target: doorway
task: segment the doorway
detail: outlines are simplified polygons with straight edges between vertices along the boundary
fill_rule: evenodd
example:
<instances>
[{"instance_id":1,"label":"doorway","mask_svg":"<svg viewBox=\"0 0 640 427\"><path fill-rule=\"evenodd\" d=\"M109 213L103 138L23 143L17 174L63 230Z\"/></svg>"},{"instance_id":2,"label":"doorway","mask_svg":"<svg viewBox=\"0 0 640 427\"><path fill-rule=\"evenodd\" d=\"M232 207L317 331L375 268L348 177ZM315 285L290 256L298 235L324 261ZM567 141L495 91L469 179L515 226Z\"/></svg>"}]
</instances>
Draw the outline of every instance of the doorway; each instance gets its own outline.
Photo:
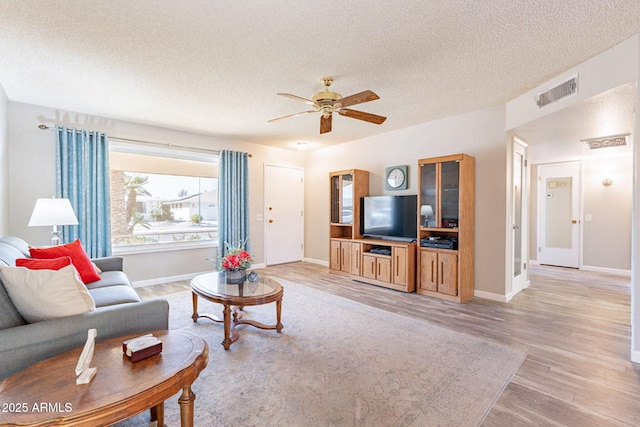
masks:
<instances>
[{"instance_id":1,"label":"doorway","mask_svg":"<svg viewBox=\"0 0 640 427\"><path fill-rule=\"evenodd\" d=\"M295 167L265 164L265 261L267 266L291 262L301 261L303 257L304 205L303 169Z\"/></svg>"},{"instance_id":2,"label":"doorway","mask_svg":"<svg viewBox=\"0 0 640 427\"><path fill-rule=\"evenodd\" d=\"M581 162L569 162L546 165L540 165L538 169L538 244L538 260L540 264L574 268L580 268L581 237Z\"/></svg>"},{"instance_id":3,"label":"doorway","mask_svg":"<svg viewBox=\"0 0 640 427\"><path fill-rule=\"evenodd\" d=\"M529 225L528 214L528 175L527 144L518 139L514 138L513 143L512 176L512 230L511 234L512 242L512 296L528 287L528 276L527 272L528 256L528 231Z\"/></svg>"}]
</instances>

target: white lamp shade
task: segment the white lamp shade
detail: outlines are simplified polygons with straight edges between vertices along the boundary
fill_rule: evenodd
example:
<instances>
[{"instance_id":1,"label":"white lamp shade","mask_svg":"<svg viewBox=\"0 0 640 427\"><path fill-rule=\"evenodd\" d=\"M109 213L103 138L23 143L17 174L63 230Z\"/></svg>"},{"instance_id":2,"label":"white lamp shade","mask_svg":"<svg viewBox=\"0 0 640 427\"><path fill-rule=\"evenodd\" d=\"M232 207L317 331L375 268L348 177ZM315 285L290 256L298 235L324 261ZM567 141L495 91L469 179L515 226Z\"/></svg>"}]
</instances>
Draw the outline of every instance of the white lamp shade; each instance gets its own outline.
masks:
<instances>
[{"instance_id":1,"label":"white lamp shade","mask_svg":"<svg viewBox=\"0 0 640 427\"><path fill-rule=\"evenodd\" d=\"M428 217L430 217L434 215L433 209L431 205L423 205L421 206L420 215Z\"/></svg>"},{"instance_id":2,"label":"white lamp shade","mask_svg":"<svg viewBox=\"0 0 640 427\"><path fill-rule=\"evenodd\" d=\"M69 200L62 198L41 198L36 201L28 226L47 226L70 225L77 225L78 221Z\"/></svg>"}]
</instances>

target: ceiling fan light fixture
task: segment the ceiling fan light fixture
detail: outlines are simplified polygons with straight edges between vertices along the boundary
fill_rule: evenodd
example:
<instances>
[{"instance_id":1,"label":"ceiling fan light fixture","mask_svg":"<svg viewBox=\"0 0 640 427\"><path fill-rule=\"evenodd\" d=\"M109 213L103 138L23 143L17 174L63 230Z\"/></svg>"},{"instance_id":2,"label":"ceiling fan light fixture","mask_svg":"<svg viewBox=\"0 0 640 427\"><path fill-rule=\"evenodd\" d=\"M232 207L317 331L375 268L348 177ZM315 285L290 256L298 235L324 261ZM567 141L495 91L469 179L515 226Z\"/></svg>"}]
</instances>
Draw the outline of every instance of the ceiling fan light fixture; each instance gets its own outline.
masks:
<instances>
[{"instance_id":1,"label":"ceiling fan light fixture","mask_svg":"<svg viewBox=\"0 0 640 427\"><path fill-rule=\"evenodd\" d=\"M319 92L313 95L310 99L287 93L277 93L278 95L301 101L312 106L314 110L297 113L269 120L269 122L277 122L282 120L316 112L321 112L320 129L320 134L331 132L332 126L332 114L336 112L344 116L376 124L382 124L386 119L386 117L360 111L344 108L354 105L372 101L379 99L378 95L369 90L350 95L345 98L338 93L329 91L329 87L334 80L330 77L325 77L321 79L325 87L324 91Z\"/></svg>"},{"instance_id":2,"label":"ceiling fan light fixture","mask_svg":"<svg viewBox=\"0 0 640 427\"><path fill-rule=\"evenodd\" d=\"M311 100L317 103L329 102L333 103L333 102L342 98L342 97L339 93L327 91L325 90L326 91L319 92L312 96Z\"/></svg>"}]
</instances>

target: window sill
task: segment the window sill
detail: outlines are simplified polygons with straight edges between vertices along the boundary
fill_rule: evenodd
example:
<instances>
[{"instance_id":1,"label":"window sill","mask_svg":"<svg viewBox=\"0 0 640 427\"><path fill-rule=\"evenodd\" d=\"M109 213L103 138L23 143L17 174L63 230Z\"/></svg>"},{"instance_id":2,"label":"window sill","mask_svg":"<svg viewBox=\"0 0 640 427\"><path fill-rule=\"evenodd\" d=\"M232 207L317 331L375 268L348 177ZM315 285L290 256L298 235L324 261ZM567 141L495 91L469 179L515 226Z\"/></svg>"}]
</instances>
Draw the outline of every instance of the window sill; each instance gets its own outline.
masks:
<instances>
[{"instance_id":1,"label":"window sill","mask_svg":"<svg viewBox=\"0 0 640 427\"><path fill-rule=\"evenodd\" d=\"M118 256L123 255L140 254L162 252L166 252L195 249L206 248L217 248L217 242L209 240L208 241L192 242L181 242L152 244L136 245L118 246L114 246L112 250L112 254Z\"/></svg>"}]
</instances>

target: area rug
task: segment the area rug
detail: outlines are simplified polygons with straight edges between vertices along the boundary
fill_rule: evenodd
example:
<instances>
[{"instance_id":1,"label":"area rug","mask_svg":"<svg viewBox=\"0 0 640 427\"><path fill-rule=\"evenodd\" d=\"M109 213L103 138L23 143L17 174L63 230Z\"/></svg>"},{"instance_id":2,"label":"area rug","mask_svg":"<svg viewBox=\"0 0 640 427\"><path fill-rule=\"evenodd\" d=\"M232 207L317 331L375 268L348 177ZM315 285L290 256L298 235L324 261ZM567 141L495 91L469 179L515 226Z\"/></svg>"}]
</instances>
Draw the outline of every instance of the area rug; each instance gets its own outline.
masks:
<instances>
[{"instance_id":1,"label":"area rug","mask_svg":"<svg viewBox=\"0 0 640 427\"><path fill-rule=\"evenodd\" d=\"M512 348L448 330L424 321L401 316L284 280L279 279L285 290L282 311L283 332L260 330L247 325L239 325L240 339L226 352L220 344L223 337L222 325L203 319L193 324L190 291L170 295L170 329L182 329L201 335L209 344L209 364L192 386L195 393L195 426L474 426L480 425L526 355ZM245 316L269 324L275 322L275 308L273 304L245 308ZM165 402L165 423L172 426L180 425L177 395ZM117 425L120 427L149 426L149 415L148 411ZM222 306L200 300L199 312L221 314Z\"/></svg>"}]
</instances>

